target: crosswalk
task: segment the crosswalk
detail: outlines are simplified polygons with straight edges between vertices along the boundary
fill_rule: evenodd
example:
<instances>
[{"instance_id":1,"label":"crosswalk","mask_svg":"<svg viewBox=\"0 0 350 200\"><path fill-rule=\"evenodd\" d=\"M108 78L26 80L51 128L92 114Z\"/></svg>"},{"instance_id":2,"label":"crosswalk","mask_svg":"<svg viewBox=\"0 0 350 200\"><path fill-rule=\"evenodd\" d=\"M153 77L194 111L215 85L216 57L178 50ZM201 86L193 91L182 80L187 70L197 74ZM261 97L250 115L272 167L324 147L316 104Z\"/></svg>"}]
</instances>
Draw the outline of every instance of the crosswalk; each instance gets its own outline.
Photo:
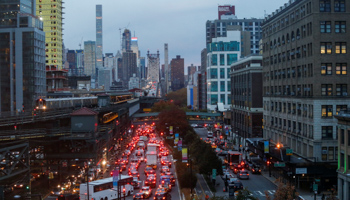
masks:
<instances>
[{"instance_id":1,"label":"crosswalk","mask_svg":"<svg viewBox=\"0 0 350 200\"><path fill-rule=\"evenodd\" d=\"M265 191L253 191L253 195L254 194L257 196L266 196L265 193ZM266 191L269 196L273 196L274 195L276 191L274 190L266 190Z\"/></svg>"}]
</instances>

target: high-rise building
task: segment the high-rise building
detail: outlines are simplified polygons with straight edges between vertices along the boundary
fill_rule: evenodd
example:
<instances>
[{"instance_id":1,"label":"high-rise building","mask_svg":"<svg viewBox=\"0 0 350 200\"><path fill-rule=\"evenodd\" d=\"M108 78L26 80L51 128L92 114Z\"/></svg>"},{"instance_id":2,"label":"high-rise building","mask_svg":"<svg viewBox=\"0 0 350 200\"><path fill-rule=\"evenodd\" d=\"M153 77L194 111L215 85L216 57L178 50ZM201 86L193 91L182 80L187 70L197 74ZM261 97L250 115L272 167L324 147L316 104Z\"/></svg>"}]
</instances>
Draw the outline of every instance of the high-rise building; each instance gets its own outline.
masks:
<instances>
[{"instance_id":1,"label":"high-rise building","mask_svg":"<svg viewBox=\"0 0 350 200\"><path fill-rule=\"evenodd\" d=\"M136 53L130 50L126 50L128 51L122 53L122 75L121 79L123 83L123 85L126 89L128 86L129 80L133 75L137 73L137 64Z\"/></svg>"},{"instance_id":2,"label":"high-rise building","mask_svg":"<svg viewBox=\"0 0 350 200\"><path fill-rule=\"evenodd\" d=\"M135 54L136 52L136 58L138 59L140 55L139 53L138 42L138 38L136 37L131 37L130 47L130 51L131 49Z\"/></svg>"},{"instance_id":3,"label":"high-rise building","mask_svg":"<svg viewBox=\"0 0 350 200\"><path fill-rule=\"evenodd\" d=\"M168 57L168 43L165 43L164 46L164 68L165 84L166 90L165 88L165 93L166 95L169 91L170 85L169 81L170 79L170 73Z\"/></svg>"},{"instance_id":4,"label":"high-rise building","mask_svg":"<svg viewBox=\"0 0 350 200\"><path fill-rule=\"evenodd\" d=\"M192 63L190 67L189 65L187 68L187 75L188 73L187 82L189 84L194 84L192 85L198 84L193 82L194 78L193 76L194 74L197 70L197 66L194 66Z\"/></svg>"},{"instance_id":5,"label":"high-rise building","mask_svg":"<svg viewBox=\"0 0 350 200\"><path fill-rule=\"evenodd\" d=\"M116 68L115 75L115 80L113 81L120 81L122 76L122 53L121 55L120 51L118 51L115 57Z\"/></svg>"},{"instance_id":6,"label":"high-rise building","mask_svg":"<svg viewBox=\"0 0 350 200\"><path fill-rule=\"evenodd\" d=\"M84 44L84 73L88 76L95 77L96 73L96 42L94 41L85 41Z\"/></svg>"},{"instance_id":7,"label":"high-rise building","mask_svg":"<svg viewBox=\"0 0 350 200\"><path fill-rule=\"evenodd\" d=\"M127 52L125 51L131 50L131 33L129 29L125 29L122 35L122 52Z\"/></svg>"},{"instance_id":8,"label":"high-rise building","mask_svg":"<svg viewBox=\"0 0 350 200\"><path fill-rule=\"evenodd\" d=\"M54 67L56 69L61 70L63 67L62 55L63 51L63 41L62 37L63 33L62 34L63 27L62 29L63 22L62 24L63 5L62 7L63 1L61 0L54 0L56 1L48 0L36 0L36 13L32 13L38 16L43 21L44 25L45 38L46 54L46 68Z\"/></svg>"},{"instance_id":9,"label":"high-rise building","mask_svg":"<svg viewBox=\"0 0 350 200\"><path fill-rule=\"evenodd\" d=\"M244 138L255 138L257 137L262 138L263 135L262 130L263 108L262 93L262 56L257 55L255 56L249 56L239 60L231 65L231 85L228 85L230 91L231 90L232 107L231 116L232 116L231 123L234 133L237 133L236 137L240 138L239 144L245 144L242 146L246 147Z\"/></svg>"},{"instance_id":10,"label":"high-rise building","mask_svg":"<svg viewBox=\"0 0 350 200\"><path fill-rule=\"evenodd\" d=\"M148 50L147 54L147 58L148 62L147 66L148 68L147 77L147 81L152 82L157 82L157 84L160 80L160 75L159 77L160 71L160 55L158 50L157 53L158 54L150 54Z\"/></svg>"},{"instance_id":11,"label":"high-rise building","mask_svg":"<svg viewBox=\"0 0 350 200\"><path fill-rule=\"evenodd\" d=\"M68 50L67 55L67 61L69 66L68 75L71 76L76 76L78 74L76 64L76 51L74 50Z\"/></svg>"},{"instance_id":12,"label":"high-rise building","mask_svg":"<svg viewBox=\"0 0 350 200\"><path fill-rule=\"evenodd\" d=\"M198 99L198 108L203 110L206 109L207 103L207 71L206 73L207 65L207 51L205 47L201 52L201 61L200 74L198 74L198 91L197 89L198 95L197 94Z\"/></svg>"},{"instance_id":13,"label":"high-rise building","mask_svg":"<svg viewBox=\"0 0 350 200\"><path fill-rule=\"evenodd\" d=\"M171 73L171 90L174 91L184 88L184 58L181 58L180 54L175 57L177 58L173 58L170 63Z\"/></svg>"},{"instance_id":14,"label":"high-rise building","mask_svg":"<svg viewBox=\"0 0 350 200\"><path fill-rule=\"evenodd\" d=\"M135 75L137 74L133 74L132 78L131 76L130 78L128 86L129 91L130 90L134 88L140 88L140 79Z\"/></svg>"},{"instance_id":15,"label":"high-rise building","mask_svg":"<svg viewBox=\"0 0 350 200\"><path fill-rule=\"evenodd\" d=\"M145 57L140 57L140 67L141 75L141 79L145 79L147 77L146 62Z\"/></svg>"},{"instance_id":16,"label":"high-rise building","mask_svg":"<svg viewBox=\"0 0 350 200\"><path fill-rule=\"evenodd\" d=\"M46 95L45 51L45 34L43 30L43 23L39 18L35 16L36 12L36 4L35 0L14 0L10 1L0 1L0 53L1 57L0 62L0 91L0 112L15 111L20 112L33 110L35 99Z\"/></svg>"},{"instance_id":17,"label":"high-rise building","mask_svg":"<svg viewBox=\"0 0 350 200\"><path fill-rule=\"evenodd\" d=\"M347 48L350 36L350 31L347 25L350 24L349 16L350 10L350 5L341 0L337 1L304 0L294 1L290 1L264 19L262 28L263 32L263 79L264 123L264 138L268 139L273 143L280 143L293 149L293 153L315 162L336 162L340 154L338 147L336 131L339 127L335 125L337 121L333 116L341 110L349 108L350 104L348 90L350 83L350 77L346 67L350 64ZM308 171L305 178L319 176L318 171ZM347 162L347 158L340 158L339 163ZM320 175L321 182L329 177ZM337 187L344 187L343 184ZM342 199L349 199L348 196ZM345 190L349 189L347 185Z\"/></svg>"},{"instance_id":18,"label":"high-rise building","mask_svg":"<svg viewBox=\"0 0 350 200\"><path fill-rule=\"evenodd\" d=\"M228 27L227 36L223 37L212 38L212 42L207 45L207 84L208 82L207 91L207 109L213 111L215 110L224 111L230 108L231 104L231 89L230 91L231 82L229 72L230 74L230 66L235 62L241 57L241 49L244 48L241 41L244 36L239 26L231 26L233 27Z\"/></svg>"},{"instance_id":19,"label":"high-rise building","mask_svg":"<svg viewBox=\"0 0 350 200\"><path fill-rule=\"evenodd\" d=\"M103 87L105 91L111 90L110 89L110 87L112 83L112 68L108 67L102 67L104 68L100 68L98 75L98 84L101 89Z\"/></svg>"},{"instance_id":20,"label":"high-rise building","mask_svg":"<svg viewBox=\"0 0 350 200\"><path fill-rule=\"evenodd\" d=\"M82 76L84 73L84 51L80 49L81 50L76 50L76 66L78 74L78 76Z\"/></svg>"},{"instance_id":21,"label":"high-rise building","mask_svg":"<svg viewBox=\"0 0 350 200\"><path fill-rule=\"evenodd\" d=\"M259 54L259 42L261 38L261 24L263 20L261 19L254 19L256 18L248 19L237 19L237 17L233 15L228 15L232 17L231 18L229 17L226 19L207 21L206 24L206 43L207 45L212 42L212 38L223 37L227 37L228 26L241 26L243 32L244 31L250 32L250 37L246 39L246 43L247 41L250 45L246 46L249 48L242 48L241 50L243 55L255 54Z\"/></svg>"},{"instance_id":22,"label":"high-rise building","mask_svg":"<svg viewBox=\"0 0 350 200\"><path fill-rule=\"evenodd\" d=\"M96 5L96 66L97 70L98 70L103 67L103 39L102 20L102 5Z\"/></svg>"}]
</instances>

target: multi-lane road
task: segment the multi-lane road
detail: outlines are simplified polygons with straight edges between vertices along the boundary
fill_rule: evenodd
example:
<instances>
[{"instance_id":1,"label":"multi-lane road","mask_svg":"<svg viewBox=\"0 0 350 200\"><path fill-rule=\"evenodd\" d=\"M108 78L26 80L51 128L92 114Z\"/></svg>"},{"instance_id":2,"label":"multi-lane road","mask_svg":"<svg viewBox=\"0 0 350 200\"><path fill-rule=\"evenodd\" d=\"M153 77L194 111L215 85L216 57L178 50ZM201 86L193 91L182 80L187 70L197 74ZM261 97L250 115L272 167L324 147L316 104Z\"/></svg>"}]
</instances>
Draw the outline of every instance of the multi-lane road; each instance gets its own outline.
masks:
<instances>
[{"instance_id":1,"label":"multi-lane road","mask_svg":"<svg viewBox=\"0 0 350 200\"><path fill-rule=\"evenodd\" d=\"M276 191L277 187L276 185L267 179L263 176L258 174L251 174L250 172L250 178L247 180L240 180L245 188L252 192L253 196L258 198L262 200L265 200L265 192L271 196L273 196ZM195 190L198 196L201 197L206 196L203 194L208 194L209 196L213 196L214 194L209 190L205 181L202 175L196 175L199 179ZM215 196L228 196L228 192L223 192L224 185L224 181L222 180L221 176L216 176L216 188L217 192L216 192ZM196 133L203 139L207 138L208 130L205 128L195 128ZM231 173L233 174L232 170Z\"/></svg>"}]
</instances>

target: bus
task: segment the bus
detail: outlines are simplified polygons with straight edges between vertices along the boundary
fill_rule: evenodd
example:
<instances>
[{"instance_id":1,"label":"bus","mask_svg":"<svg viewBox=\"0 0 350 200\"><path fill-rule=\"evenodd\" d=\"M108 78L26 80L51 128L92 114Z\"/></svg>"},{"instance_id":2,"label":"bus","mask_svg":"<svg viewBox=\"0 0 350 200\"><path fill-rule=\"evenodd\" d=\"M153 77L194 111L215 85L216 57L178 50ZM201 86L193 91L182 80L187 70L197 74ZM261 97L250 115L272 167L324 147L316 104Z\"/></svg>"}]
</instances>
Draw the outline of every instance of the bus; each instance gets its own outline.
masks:
<instances>
[{"instance_id":1,"label":"bus","mask_svg":"<svg viewBox=\"0 0 350 200\"><path fill-rule=\"evenodd\" d=\"M227 156L225 160L225 164L226 162L231 169L232 169L234 164L239 164L242 159L242 154L241 152L229 150Z\"/></svg>"},{"instance_id":2,"label":"bus","mask_svg":"<svg viewBox=\"0 0 350 200\"><path fill-rule=\"evenodd\" d=\"M108 200L117 199L118 197L118 190L113 188L113 177L108 177L110 178L106 178L94 181L88 183L89 187L88 189L87 187L87 183L81 183L80 186L80 200L101 200L99 199ZM124 193L125 191L125 196L129 196L133 193L134 189L132 185L133 179L133 177L125 175L120 175L118 183L118 187L120 186L122 191L121 196L124 197ZM88 196L88 191L89 193L89 199Z\"/></svg>"}]
</instances>

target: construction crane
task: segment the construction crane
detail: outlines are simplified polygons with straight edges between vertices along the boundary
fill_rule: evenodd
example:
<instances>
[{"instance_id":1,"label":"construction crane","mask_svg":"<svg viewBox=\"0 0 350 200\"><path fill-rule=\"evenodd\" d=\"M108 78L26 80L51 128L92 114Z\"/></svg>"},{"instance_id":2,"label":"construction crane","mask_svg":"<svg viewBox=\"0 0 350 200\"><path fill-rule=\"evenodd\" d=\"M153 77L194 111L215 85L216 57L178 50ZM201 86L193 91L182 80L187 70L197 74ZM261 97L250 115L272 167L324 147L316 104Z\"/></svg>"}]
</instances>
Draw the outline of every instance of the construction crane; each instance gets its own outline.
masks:
<instances>
[{"instance_id":1,"label":"construction crane","mask_svg":"<svg viewBox=\"0 0 350 200\"><path fill-rule=\"evenodd\" d=\"M81 46L83 41L83 37L82 36L81 41L79 44L79 45L81 51Z\"/></svg>"}]
</instances>

